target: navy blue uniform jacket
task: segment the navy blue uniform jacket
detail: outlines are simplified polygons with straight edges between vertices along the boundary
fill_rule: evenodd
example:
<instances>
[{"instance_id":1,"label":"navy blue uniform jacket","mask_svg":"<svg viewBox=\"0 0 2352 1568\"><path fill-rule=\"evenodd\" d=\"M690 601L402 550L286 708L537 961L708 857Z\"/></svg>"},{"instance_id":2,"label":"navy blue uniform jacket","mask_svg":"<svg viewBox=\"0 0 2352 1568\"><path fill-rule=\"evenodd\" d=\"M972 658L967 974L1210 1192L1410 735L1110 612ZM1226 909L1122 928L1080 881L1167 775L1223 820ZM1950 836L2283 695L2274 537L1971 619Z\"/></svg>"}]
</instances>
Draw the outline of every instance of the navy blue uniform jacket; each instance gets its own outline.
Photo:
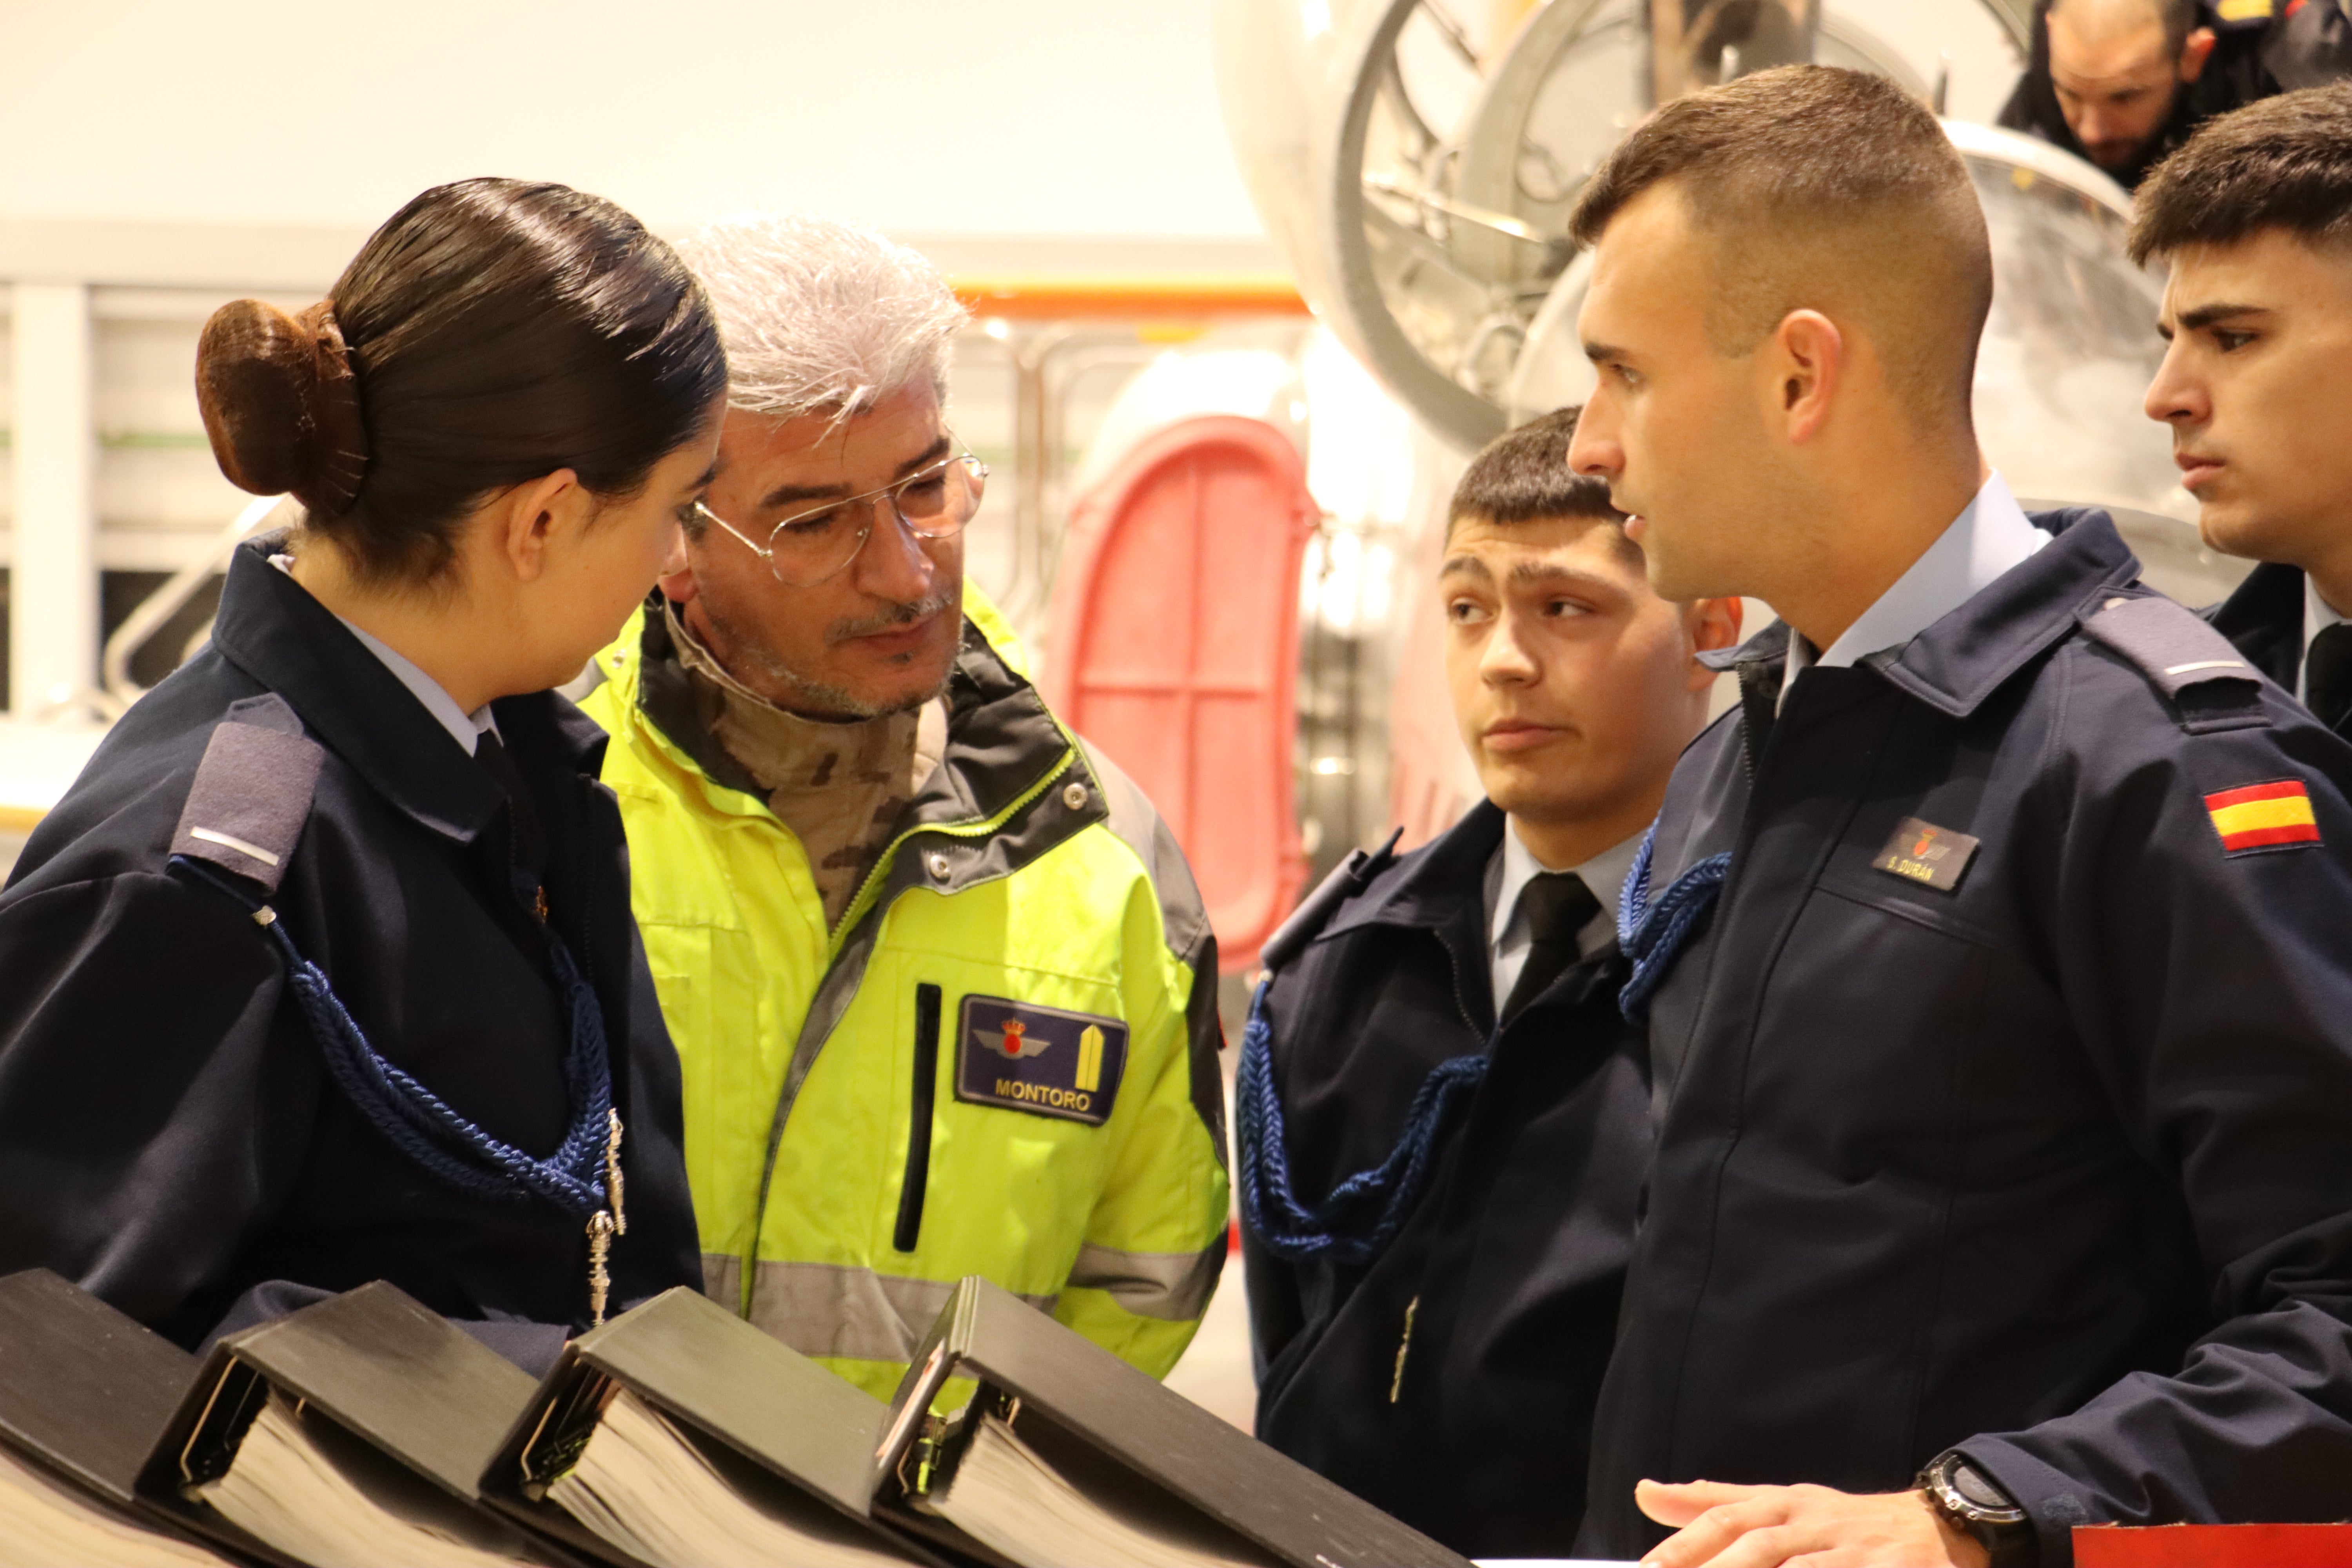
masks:
<instances>
[{"instance_id":1,"label":"navy blue uniform jacket","mask_svg":"<svg viewBox=\"0 0 2352 1568\"><path fill-rule=\"evenodd\" d=\"M490 1132L541 1156L560 1142L568 1120L565 1019L539 941L508 879L510 826L504 794L385 667L255 544L236 553L211 647L133 706L30 840L0 900L0 1272L45 1265L179 1342L194 1344L247 1289L277 1279L333 1291L383 1278L448 1317L585 1326L587 1250L582 1222L542 1201L481 1202L440 1187L373 1130L333 1086L266 935L228 896L164 868L173 833L212 731L225 717L285 703L327 754L299 844L272 902L302 954L321 967L377 1050ZM625 1143L628 1234L614 1245L614 1309L698 1278L697 1238L682 1162L678 1072L631 917L618 807L596 778L604 735L561 698L546 693L499 700L493 711L545 828L549 906L601 1000Z\"/></svg>"},{"instance_id":2,"label":"navy blue uniform jacket","mask_svg":"<svg viewBox=\"0 0 2352 1568\"><path fill-rule=\"evenodd\" d=\"M1450 1058L1490 1051L1486 1075L1448 1130L1430 1186L1393 1242L1369 1268L1282 1260L1245 1229L1244 1259L1261 1380L1256 1429L1261 1438L1466 1556L1564 1556L1580 1521L1592 1406L1608 1358L1650 1141L1641 1039L1615 1006L1624 966L1613 945L1573 968L1496 1033L1486 937L1485 872L1505 830L1502 813L1484 802L1441 838L1395 861L1335 911L1319 937L1276 973L1266 1000L1294 1182L1311 1204L1350 1173L1379 1164L1398 1139L1411 1099L1432 1069Z\"/></svg>"},{"instance_id":3,"label":"navy blue uniform jacket","mask_svg":"<svg viewBox=\"0 0 2352 1568\"><path fill-rule=\"evenodd\" d=\"M2161 679L2084 627L2114 600L2152 595L2103 512L2041 518L2059 537L1888 658L1804 672L1772 721L1785 628L1769 628L1740 655L1748 701L1708 730L1681 762L1657 827L1655 886L1717 850L1734 858L1711 927L1675 964L1651 1015L1662 1121L1657 1158L1601 1407L1586 1541L1592 1555L1633 1557L1664 1533L1633 1507L1635 1479L1823 1484L1861 1493L1904 1489L1925 1460L1957 1445L2032 1514L2045 1568L2071 1563L2070 1526L2082 1521L2337 1521L2352 1510L2352 750L2268 682L2252 679L2210 628L2160 600L2163 635L2208 646L2158 654ZM2281 781L2307 790L2322 842L2227 849L2205 797ZM1956 889L1942 891L1873 866L1909 817L1981 840Z\"/></svg>"}]
</instances>

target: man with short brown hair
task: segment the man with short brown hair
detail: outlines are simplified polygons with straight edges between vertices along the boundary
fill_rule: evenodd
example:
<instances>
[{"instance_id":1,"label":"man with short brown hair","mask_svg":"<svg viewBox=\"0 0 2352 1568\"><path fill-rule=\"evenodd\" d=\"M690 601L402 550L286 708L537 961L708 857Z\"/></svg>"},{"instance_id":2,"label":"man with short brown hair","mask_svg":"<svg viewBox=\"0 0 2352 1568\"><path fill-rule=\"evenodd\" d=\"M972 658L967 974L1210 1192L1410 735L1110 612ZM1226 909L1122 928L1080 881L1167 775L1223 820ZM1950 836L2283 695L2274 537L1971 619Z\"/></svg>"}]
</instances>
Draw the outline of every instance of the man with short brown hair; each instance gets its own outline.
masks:
<instances>
[{"instance_id":1,"label":"man with short brown hair","mask_svg":"<svg viewBox=\"0 0 2352 1568\"><path fill-rule=\"evenodd\" d=\"M2352 86L2341 85L2276 98L2211 123L2162 166L2142 192L2131 241L2137 259L2162 258L2169 268L2161 329L2171 344L2147 396L2147 413L2171 426L2184 486L2199 498L2203 541L2218 552L2263 562L2214 614L2214 624L2257 666L2341 734L2352 734L2352 625L2338 605L2352 607L2352 431L2342 416L2352 409Z\"/></svg>"},{"instance_id":2,"label":"man with short brown hair","mask_svg":"<svg viewBox=\"0 0 2352 1568\"><path fill-rule=\"evenodd\" d=\"M2150 590L2105 514L2076 510L2028 520L1978 453L1967 396L1990 265L1965 168L1926 110L1885 81L1802 67L1676 100L1639 127L1593 177L1572 224L1597 253L1580 327L1600 376L1570 460L1609 481L1662 594L1762 597L1784 616L1735 658L1744 700L1685 753L1627 898L1628 1003L1648 1010L1659 1145L1597 1425L1585 1549L1667 1565L2069 1563L2077 1523L2340 1518L2352 1446L2352 981L2339 953L2352 918L2352 756L2191 614Z\"/></svg>"},{"instance_id":3,"label":"man with short brown hair","mask_svg":"<svg viewBox=\"0 0 2352 1568\"><path fill-rule=\"evenodd\" d=\"M1477 455L1456 488L1437 590L1445 617L1444 664L1454 715L1486 796L1446 833L1404 855L1357 853L1264 949L1269 974L1246 1029L1237 1099L1244 1243L1260 1378L1260 1437L1467 1556L1565 1557L1580 1525L1593 1401L1608 1356L1650 1143L1641 1036L1616 1006L1624 970L1613 917L1627 868L1681 752L1703 724L1715 676L1696 656L1737 641L1738 602L1670 603L1653 593L1603 484L1571 474L1565 460L1577 411L1565 408L1507 433Z\"/></svg>"}]
</instances>

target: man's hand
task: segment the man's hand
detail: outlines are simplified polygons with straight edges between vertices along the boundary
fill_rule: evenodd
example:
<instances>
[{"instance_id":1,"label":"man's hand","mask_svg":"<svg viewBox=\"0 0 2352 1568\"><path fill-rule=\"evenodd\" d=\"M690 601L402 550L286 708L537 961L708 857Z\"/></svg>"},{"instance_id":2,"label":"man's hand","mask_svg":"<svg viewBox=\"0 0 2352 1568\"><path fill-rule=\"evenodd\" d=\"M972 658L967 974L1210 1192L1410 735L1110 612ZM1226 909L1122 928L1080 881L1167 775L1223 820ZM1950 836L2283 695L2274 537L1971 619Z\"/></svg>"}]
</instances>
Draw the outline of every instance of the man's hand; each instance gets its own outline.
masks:
<instances>
[{"instance_id":1,"label":"man's hand","mask_svg":"<svg viewBox=\"0 0 2352 1568\"><path fill-rule=\"evenodd\" d=\"M1988 1553L1980 1543L1957 1531L1928 1503L1923 1491L1860 1496L1815 1486L1738 1486L1702 1481L1670 1486L1644 1479L1636 1485L1636 1503L1649 1518L1679 1530L1641 1560L1658 1568L1774 1568L1799 1563L1805 1568L1988 1568Z\"/></svg>"}]
</instances>

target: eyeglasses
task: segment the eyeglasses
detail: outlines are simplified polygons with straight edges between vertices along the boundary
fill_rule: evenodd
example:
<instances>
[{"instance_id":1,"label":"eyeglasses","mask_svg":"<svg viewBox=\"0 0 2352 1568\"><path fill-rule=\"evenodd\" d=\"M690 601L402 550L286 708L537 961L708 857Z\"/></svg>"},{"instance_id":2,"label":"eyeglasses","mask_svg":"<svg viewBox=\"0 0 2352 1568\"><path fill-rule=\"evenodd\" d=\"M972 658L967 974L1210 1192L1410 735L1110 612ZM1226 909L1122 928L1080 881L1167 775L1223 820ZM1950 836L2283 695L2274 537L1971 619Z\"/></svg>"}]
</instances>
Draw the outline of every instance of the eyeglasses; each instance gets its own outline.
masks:
<instances>
[{"instance_id":1,"label":"eyeglasses","mask_svg":"<svg viewBox=\"0 0 2352 1568\"><path fill-rule=\"evenodd\" d=\"M960 532L975 513L988 467L967 451L936 461L889 485L846 499L825 501L787 516L772 527L765 547L698 501L693 510L761 555L779 582L791 586L813 586L845 570L862 550L886 504L908 533L921 541L943 540Z\"/></svg>"}]
</instances>

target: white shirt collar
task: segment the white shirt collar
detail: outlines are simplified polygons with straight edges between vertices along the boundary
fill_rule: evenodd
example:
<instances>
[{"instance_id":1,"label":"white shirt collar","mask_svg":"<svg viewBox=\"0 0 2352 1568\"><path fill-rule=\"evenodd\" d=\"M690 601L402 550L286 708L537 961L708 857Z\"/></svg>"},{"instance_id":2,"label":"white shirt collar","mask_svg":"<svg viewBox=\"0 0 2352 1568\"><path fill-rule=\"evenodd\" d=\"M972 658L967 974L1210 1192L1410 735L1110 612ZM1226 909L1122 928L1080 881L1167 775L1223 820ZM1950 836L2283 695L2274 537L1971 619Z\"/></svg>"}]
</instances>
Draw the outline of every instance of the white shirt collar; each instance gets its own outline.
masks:
<instances>
[{"instance_id":1,"label":"white shirt collar","mask_svg":"<svg viewBox=\"0 0 2352 1568\"><path fill-rule=\"evenodd\" d=\"M1798 676L1811 666L1851 667L1868 655L1906 644L2052 542L2052 536L2033 524L2019 506L2001 475L1995 471L1944 532L1831 647L1816 655L1792 627L1780 697L1783 701Z\"/></svg>"},{"instance_id":2,"label":"white shirt collar","mask_svg":"<svg viewBox=\"0 0 2352 1568\"><path fill-rule=\"evenodd\" d=\"M2318 592L2309 574L2305 574L2305 587L2303 645L2305 657L2297 666L2296 696L2300 700L2307 695L2307 672L2309 649L2320 632L2347 619L2327 604Z\"/></svg>"},{"instance_id":3,"label":"white shirt collar","mask_svg":"<svg viewBox=\"0 0 2352 1568\"><path fill-rule=\"evenodd\" d=\"M498 734L496 721L488 703L467 714L433 677L389 645L339 615L337 620L391 671L469 756L476 754L482 733ZM290 576L294 557L283 553L271 556L271 563Z\"/></svg>"}]
</instances>

